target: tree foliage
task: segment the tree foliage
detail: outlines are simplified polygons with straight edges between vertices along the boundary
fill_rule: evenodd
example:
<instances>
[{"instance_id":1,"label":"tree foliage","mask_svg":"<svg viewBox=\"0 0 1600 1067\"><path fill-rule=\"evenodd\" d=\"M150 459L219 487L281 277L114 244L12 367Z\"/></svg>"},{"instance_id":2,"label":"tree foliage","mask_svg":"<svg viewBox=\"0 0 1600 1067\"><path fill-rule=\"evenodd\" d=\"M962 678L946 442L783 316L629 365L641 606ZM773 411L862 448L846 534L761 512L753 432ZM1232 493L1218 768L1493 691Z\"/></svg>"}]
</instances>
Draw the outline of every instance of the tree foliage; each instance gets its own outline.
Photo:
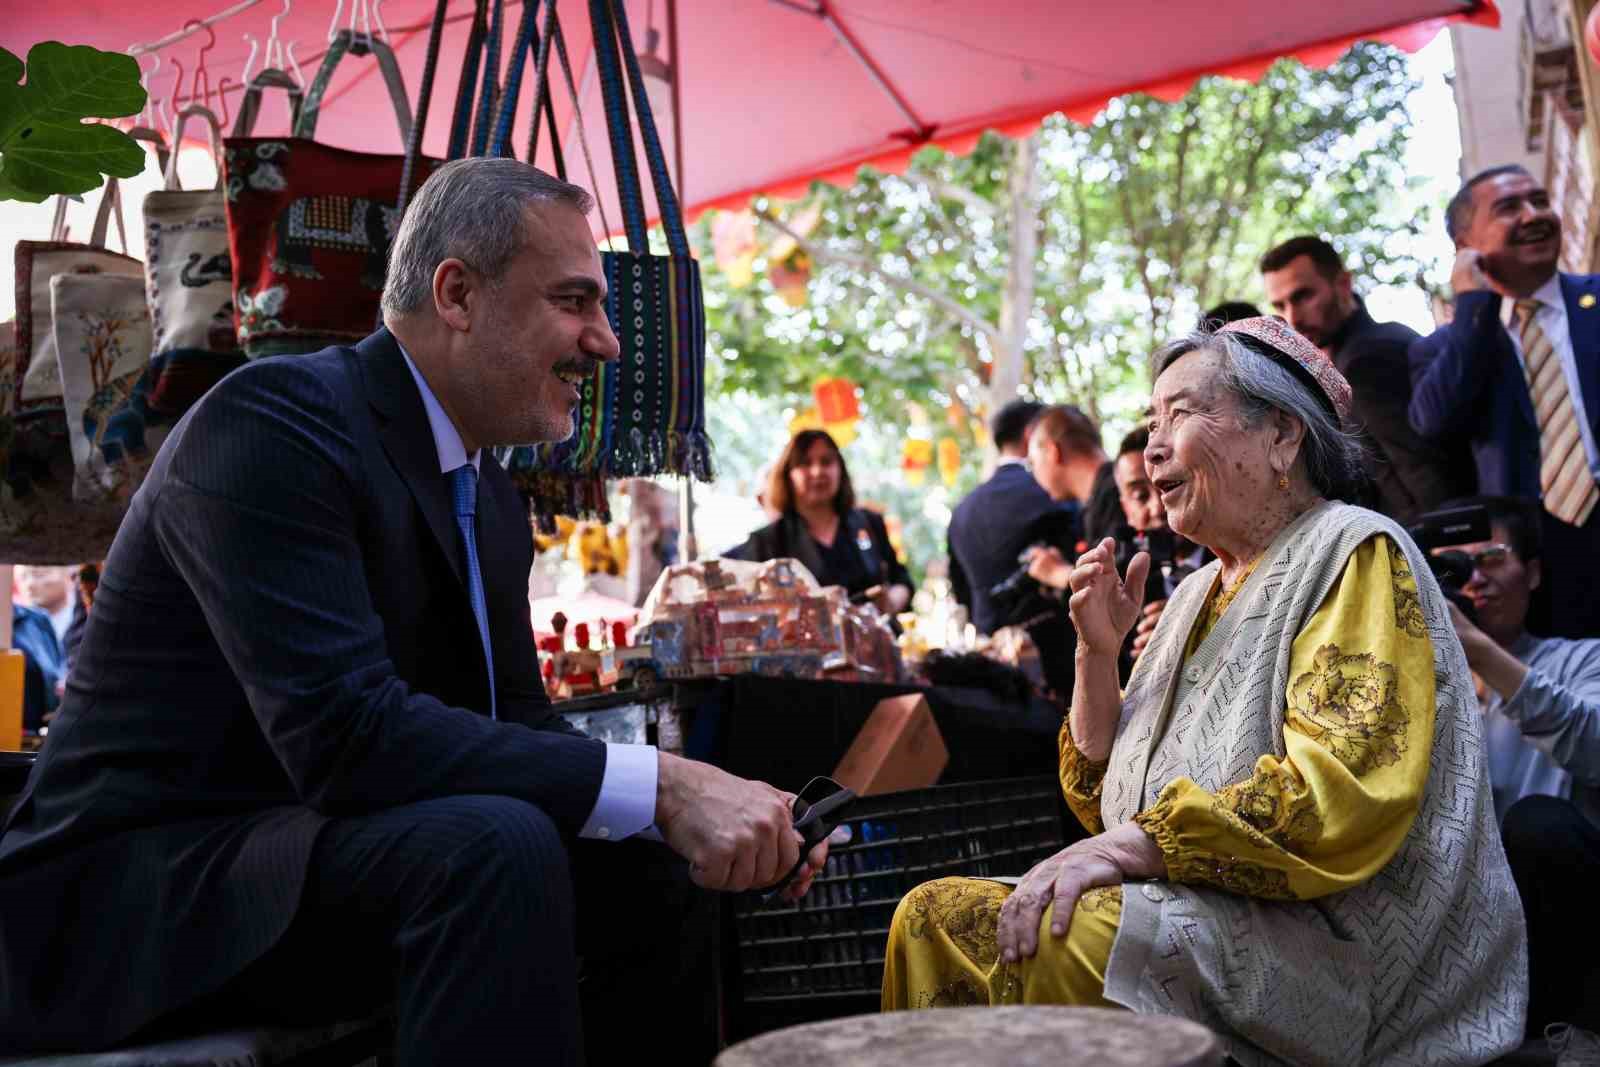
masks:
<instances>
[{"instance_id":1,"label":"tree foliage","mask_svg":"<svg viewBox=\"0 0 1600 1067\"><path fill-rule=\"evenodd\" d=\"M1281 60L1255 85L1212 77L1172 104L1135 94L1115 101L1089 126L1049 119L1038 132L1037 202L1026 206L1037 230L1030 312L1020 346L1023 391L1042 399L1075 402L1097 418L1125 425L1144 404L1146 355L1158 344L1193 327L1201 311L1224 299L1259 298L1256 264L1266 247L1300 232L1321 233L1333 241L1357 276L1390 284L1419 274L1393 235L1418 229L1430 220L1398 216L1413 81L1404 55L1386 46L1360 45L1324 71ZM801 245L814 266L806 306L792 309L779 298L756 261L756 281L741 288L709 264L705 285L710 332L709 389L736 402L761 432L717 436L725 468L736 473L773 455L785 436L779 410L803 407L815 379L839 375L859 383L864 417L878 425L846 454L869 494L897 479L897 441L908 434L958 437L965 457L957 491L975 482L984 456L973 422L988 412L987 383L1003 342L999 324L1013 233L1008 224L1015 143L991 134L964 158L933 148L917 154L903 177L864 170L850 188L815 187L822 218ZM775 238L797 207L756 201L764 238ZM936 501L925 521L936 523L943 509Z\"/></svg>"}]
</instances>

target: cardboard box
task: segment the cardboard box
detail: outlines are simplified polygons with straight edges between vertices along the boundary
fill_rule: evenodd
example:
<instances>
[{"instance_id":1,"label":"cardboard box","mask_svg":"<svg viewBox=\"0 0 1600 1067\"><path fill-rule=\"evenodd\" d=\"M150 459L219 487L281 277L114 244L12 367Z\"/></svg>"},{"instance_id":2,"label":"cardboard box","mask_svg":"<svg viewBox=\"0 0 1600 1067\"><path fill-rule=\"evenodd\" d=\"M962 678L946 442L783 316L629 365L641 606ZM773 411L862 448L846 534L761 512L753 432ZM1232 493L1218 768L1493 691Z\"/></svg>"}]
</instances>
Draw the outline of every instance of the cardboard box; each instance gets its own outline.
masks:
<instances>
[{"instance_id":1,"label":"cardboard box","mask_svg":"<svg viewBox=\"0 0 1600 1067\"><path fill-rule=\"evenodd\" d=\"M16 751L21 749L23 717L23 699L25 660L22 652L14 649L0 649L0 751Z\"/></svg>"},{"instance_id":2,"label":"cardboard box","mask_svg":"<svg viewBox=\"0 0 1600 1067\"><path fill-rule=\"evenodd\" d=\"M927 787L936 784L949 760L949 754L925 697L918 693L883 699L876 706L834 771L832 778L863 796Z\"/></svg>"}]
</instances>

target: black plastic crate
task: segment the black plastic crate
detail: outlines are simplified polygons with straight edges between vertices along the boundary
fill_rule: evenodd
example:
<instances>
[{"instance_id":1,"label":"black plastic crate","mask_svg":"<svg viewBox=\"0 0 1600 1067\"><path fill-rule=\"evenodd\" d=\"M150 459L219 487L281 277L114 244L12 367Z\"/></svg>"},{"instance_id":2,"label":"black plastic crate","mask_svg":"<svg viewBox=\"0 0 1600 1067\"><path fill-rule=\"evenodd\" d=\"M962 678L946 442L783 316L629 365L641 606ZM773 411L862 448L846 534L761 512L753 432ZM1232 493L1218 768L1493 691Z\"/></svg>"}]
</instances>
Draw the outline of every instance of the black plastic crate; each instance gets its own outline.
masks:
<instances>
[{"instance_id":1,"label":"black plastic crate","mask_svg":"<svg viewBox=\"0 0 1600 1067\"><path fill-rule=\"evenodd\" d=\"M826 868L798 906L776 900L765 906L756 898L740 898L735 909L742 1000L748 1004L806 998L876 995L880 991L888 931L896 906L906 893L923 882L950 875L1018 876L1065 845L1057 780L1042 776L955 784L862 798L849 810L852 843L831 849Z\"/></svg>"}]
</instances>

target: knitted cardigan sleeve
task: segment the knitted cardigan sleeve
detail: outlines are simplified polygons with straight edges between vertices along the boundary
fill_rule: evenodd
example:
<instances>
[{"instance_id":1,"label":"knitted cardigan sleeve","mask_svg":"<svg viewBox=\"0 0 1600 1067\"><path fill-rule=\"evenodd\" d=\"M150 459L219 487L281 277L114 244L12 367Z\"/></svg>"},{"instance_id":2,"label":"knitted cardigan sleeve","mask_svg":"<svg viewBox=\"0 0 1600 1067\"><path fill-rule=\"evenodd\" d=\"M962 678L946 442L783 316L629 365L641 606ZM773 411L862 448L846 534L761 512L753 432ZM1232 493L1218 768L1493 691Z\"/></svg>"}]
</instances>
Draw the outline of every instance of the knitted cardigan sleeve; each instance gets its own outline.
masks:
<instances>
[{"instance_id":1,"label":"knitted cardigan sleeve","mask_svg":"<svg viewBox=\"0 0 1600 1067\"><path fill-rule=\"evenodd\" d=\"M1210 794L1184 776L1167 783L1152 806L1134 817L1162 848L1171 881L1212 886L1257 897L1308 899L1356 886L1373 877L1398 851L1419 809L1428 775L1434 720L1434 665L1432 644L1423 623L1415 579L1402 552L1387 536L1378 535L1358 545L1333 588L1293 642L1283 729L1285 755L1261 754L1251 776Z\"/></svg>"}]
</instances>

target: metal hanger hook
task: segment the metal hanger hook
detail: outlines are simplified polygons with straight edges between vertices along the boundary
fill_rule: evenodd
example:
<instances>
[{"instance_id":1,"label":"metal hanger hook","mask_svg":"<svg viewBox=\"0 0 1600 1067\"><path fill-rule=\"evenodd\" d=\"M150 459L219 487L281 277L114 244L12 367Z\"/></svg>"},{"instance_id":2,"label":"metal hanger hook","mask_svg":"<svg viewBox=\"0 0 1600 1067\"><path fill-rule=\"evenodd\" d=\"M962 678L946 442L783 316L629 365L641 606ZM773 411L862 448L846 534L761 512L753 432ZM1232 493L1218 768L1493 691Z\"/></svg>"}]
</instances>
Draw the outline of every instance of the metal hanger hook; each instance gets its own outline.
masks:
<instances>
[{"instance_id":1,"label":"metal hanger hook","mask_svg":"<svg viewBox=\"0 0 1600 1067\"><path fill-rule=\"evenodd\" d=\"M208 38L207 43L197 48L196 66L191 79L191 102L207 107L211 91L211 86L206 58L207 53L216 46L216 35L212 27L199 19L190 19L184 23L184 30L188 31L192 28L204 29Z\"/></svg>"},{"instance_id":2,"label":"metal hanger hook","mask_svg":"<svg viewBox=\"0 0 1600 1067\"><path fill-rule=\"evenodd\" d=\"M249 84L252 72L260 47L260 42L253 34L246 32L240 36L250 43L251 49L243 69L242 80L245 85ZM263 65L270 66L270 55Z\"/></svg>"}]
</instances>

